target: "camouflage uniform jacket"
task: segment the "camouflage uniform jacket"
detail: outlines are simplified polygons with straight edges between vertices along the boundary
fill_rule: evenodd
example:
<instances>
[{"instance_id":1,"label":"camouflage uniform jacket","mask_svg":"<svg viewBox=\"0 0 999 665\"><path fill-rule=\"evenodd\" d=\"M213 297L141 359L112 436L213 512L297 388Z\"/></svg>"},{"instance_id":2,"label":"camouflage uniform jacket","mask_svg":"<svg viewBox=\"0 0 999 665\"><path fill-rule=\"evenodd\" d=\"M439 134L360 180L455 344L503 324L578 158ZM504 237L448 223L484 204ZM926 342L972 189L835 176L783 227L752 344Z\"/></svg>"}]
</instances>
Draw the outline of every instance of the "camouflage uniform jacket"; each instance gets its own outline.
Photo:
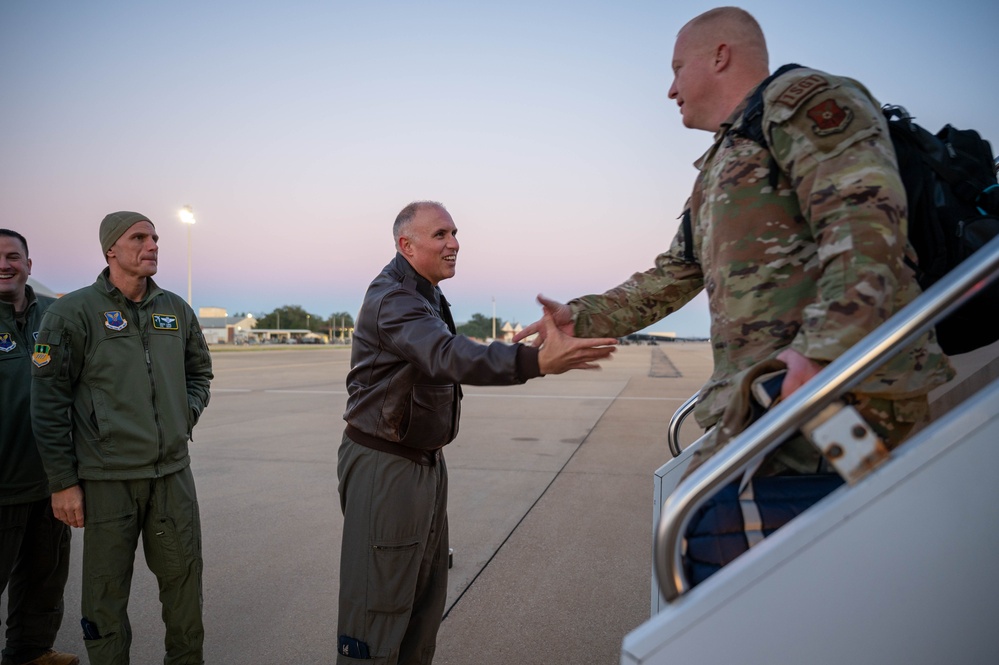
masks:
<instances>
[{"instance_id":1,"label":"camouflage uniform jacket","mask_svg":"<svg viewBox=\"0 0 999 665\"><path fill-rule=\"evenodd\" d=\"M920 290L903 257L914 255L906 240L906 202L887 128L877 103L859 83L802 67L777 77L765 90L762 127L771 149L739 134L748 97L723 124L710 148L695 164L699 172L689 204L693 226L693 262L685 261L683 233L677 233L669 250L656 258L655 266L602 295L585 296L570 302L578 336L621 336L649 326L679 308L705 287L708 293L714 361L714 373L702 390L695 416L703 427L713 426L722 415L743 372L789 347L822 364L832 361L917 296ZM905 420L906 402L921 403L925 412L925 393L950 379L954 372L930 332L865 380L855 392L892 400L898 418Z\"/></svg>"}]
</instances>

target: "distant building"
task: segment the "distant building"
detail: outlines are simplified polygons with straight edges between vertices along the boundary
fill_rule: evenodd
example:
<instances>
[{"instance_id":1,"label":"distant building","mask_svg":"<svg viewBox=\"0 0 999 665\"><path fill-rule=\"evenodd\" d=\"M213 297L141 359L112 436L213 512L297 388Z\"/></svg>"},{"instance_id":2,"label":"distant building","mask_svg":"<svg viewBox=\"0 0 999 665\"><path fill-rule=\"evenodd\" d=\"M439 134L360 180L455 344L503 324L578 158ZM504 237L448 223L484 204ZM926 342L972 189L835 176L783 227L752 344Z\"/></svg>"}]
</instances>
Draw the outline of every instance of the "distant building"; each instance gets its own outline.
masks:
<instances>
[{"instance_id":1,"label":"distant building","mask_svg":"<svg viewBox=\"0 0 999 665\"><path fill-rule=\"evenodd\" d=\"M622 343L653 344L657 344L661 342L675 342L681 340L675 332L651 332L647 333L634 333L621 338Z\"/></svg>"},{"instance_id":2,"label":"distant building","mask_svg":"<svg viewBox=\"0 0 999 665\"><path fill-rule=\"evenodd\" d=\"M199 318L224 318L228 317L226 308L216 307L201 307L198 314Z\"/></svg>"},{"instance_id":3,"label":"distant building","mask_svg":"<svg viewBox=\"0 0 999 665\"><path fill-rule=\"evenodd\" d=\"M523 326L518 323L512 324L509 322L505 322L501 328L499 338L500 340L511 344L514 336L523 330Z\"/></svg>"},{"instance_id":4,"label":"distant building","mask_svg":"<svg viewBox=\"0 0 999 665\"><path fill-rule=\"evenodd\" d=\"M248 341L256 324L256 320L252 314L241 316L228 316L225 308L211 307L201 307L199 311L199 319L206 342L210 344L242 344Z\"/></svg>"}]
</instances>

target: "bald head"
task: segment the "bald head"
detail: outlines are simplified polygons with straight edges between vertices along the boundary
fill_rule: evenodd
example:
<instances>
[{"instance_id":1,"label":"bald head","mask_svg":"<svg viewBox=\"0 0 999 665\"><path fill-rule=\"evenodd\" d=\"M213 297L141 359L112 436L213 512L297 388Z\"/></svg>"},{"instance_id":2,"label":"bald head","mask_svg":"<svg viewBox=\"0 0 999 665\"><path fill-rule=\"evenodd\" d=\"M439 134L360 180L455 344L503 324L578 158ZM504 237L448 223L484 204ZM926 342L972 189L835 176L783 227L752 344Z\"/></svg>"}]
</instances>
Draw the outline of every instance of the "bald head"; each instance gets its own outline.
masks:
<instances>
[{"instance_id":1,"label":"bald head","mask_svg":"<svg viewBox=\"0 0 999 665\"><path fill-rule=\"evenodd\" d=\"M765 38L757 21L746 11L736 7L720 7L701 14L687 23L678 33L672 63L675 77L668 96L678 102L685 126L714 132L749 92L769 74L768 55Z\"/></svg>"},{"instance_id":2,"label":"bald head","mask_svg":"<svg viewBox=\"0 0 999 665\"><path fill-rule=\"evenodd\" d=\"M768 69L768 55L765 37L759 24L753 16L743 9L736 7L719 7L703 13L691 20L681 29L680 34L691 32L710 42L726 43L738 52L739 58L749 60L753 64Z\"/></svg>"}]
</instances>

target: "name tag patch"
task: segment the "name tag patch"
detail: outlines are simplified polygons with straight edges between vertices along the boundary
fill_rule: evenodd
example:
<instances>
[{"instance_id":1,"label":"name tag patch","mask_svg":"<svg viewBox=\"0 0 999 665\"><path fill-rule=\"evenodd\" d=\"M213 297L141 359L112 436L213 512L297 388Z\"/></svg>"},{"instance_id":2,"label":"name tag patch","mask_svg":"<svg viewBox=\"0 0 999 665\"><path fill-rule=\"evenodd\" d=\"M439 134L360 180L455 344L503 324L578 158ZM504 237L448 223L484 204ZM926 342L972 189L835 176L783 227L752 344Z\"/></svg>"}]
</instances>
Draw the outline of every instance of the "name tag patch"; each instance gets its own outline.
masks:
<instances>
[{"instance_id":1,"label":"name tag patch","mask_svg":"<svg viewBox=\"0 0 999 665\"><path fill-rule=\"evenodd\" d=\"M178 318L176 315L168 314L161 314L153 313L153 328L160 330L178 330Z\"/></svg>"}]
</instances>

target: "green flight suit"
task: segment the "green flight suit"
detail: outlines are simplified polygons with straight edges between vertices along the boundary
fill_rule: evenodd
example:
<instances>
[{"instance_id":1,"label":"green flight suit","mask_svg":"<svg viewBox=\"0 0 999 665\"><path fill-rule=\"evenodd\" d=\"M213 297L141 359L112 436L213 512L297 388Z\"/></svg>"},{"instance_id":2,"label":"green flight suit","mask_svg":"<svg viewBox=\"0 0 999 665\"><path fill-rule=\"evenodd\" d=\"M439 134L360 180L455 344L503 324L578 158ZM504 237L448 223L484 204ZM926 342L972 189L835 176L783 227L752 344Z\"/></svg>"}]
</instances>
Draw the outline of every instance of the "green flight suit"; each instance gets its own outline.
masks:
<instances>
[{"instance_id":1,"label":"green flight suit","mask_svg":"<svg viewBox=\"0 0 999 665\"><path fill-rule=\"evenodd\" d=\"M0 593L7 592L7 625L3 659L16 663L27 662L37 657L53 646L63 619L63 593L68 576L71 530L52 515L48 485L32 432L29 412L31 369L30 355L44 312L54 299L36 296L31 286L26 286L27 307L20 317L7 302L0 302L0 403L4 412L0 422Z\"/></svg>"},{"instance_id":2,"label":"green flight suit","mask_svg":"<svg viewBox=\"0 0 999 665\"><path fill-rule=\"evenodd\" d=\"M92 286L70 293L53 304L44 318L33 355L32 422L51 491L56 492L79 484L84 491L85 521L82 602L86 646L92 665L122 665L128 663L131 630L126 609L135 550L141 535L147 563L158 579L166 633L166 665L186 665L203 663L201 530L188 448L192 430L209 399L212 361L195 314L181 297L158 288L150 278L145 299L135 304L110 283L106 269Z\"/></svg>"}]
</instances>

